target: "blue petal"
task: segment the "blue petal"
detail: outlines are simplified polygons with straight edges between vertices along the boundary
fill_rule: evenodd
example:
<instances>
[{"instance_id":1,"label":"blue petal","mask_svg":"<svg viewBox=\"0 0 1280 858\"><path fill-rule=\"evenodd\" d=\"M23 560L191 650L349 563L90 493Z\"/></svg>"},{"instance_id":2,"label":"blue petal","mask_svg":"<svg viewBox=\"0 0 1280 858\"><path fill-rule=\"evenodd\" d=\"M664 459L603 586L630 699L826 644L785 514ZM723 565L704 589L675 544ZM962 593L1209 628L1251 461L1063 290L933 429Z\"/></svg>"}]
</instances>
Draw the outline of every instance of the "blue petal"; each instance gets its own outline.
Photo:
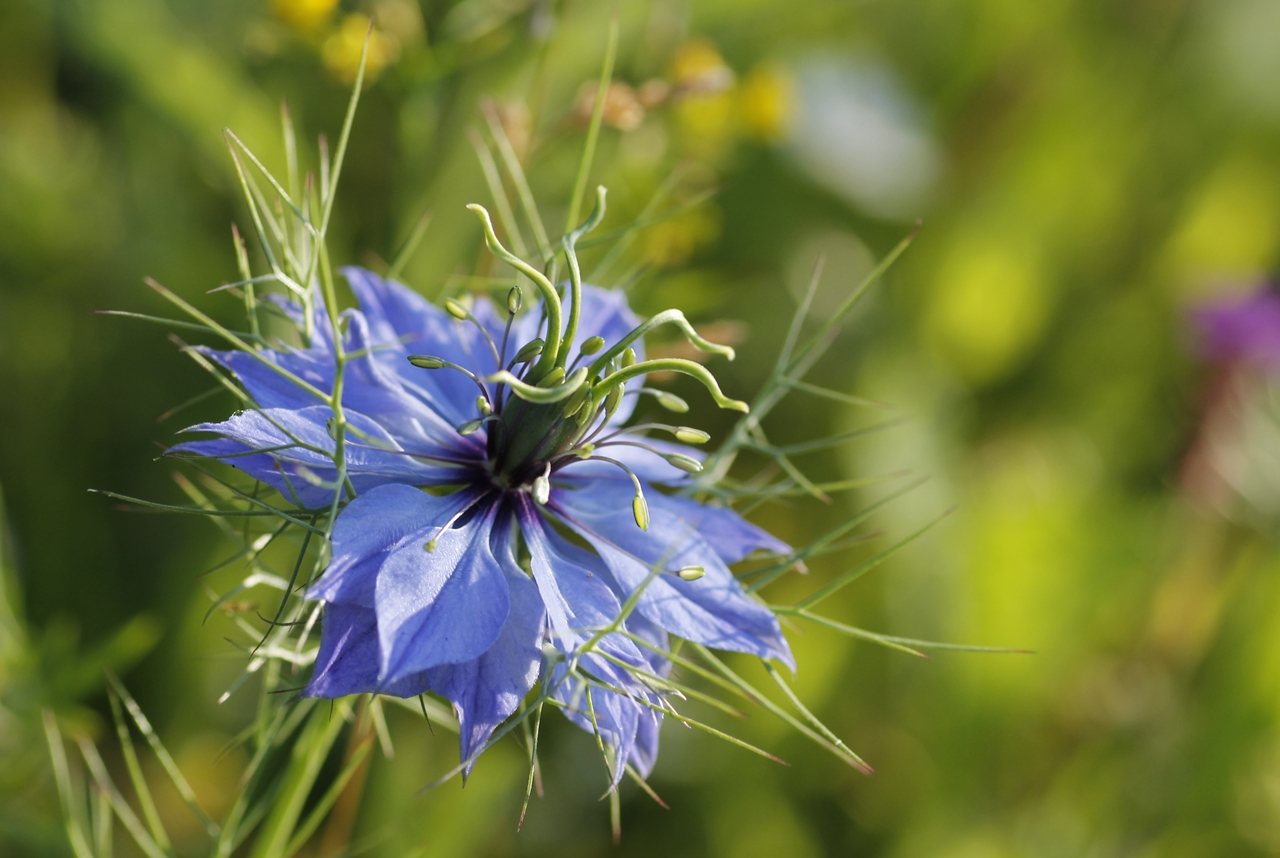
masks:
<instances>
[{"instance_id":1,"label":"blue petal","mask_svg":"<svg viewBox=\"0 0 1280 858\"><path fill-rule=\"evenodd\" d=\"M756 654L763 658L777 658L794 668L792 655L774 614L747 596L712 545L650 490L650 530L641 531L632 517L632 486L626 479L565 480L553 489L549 506L562 520L592 544L625 592L633 592L643 584L654 566L663 561L665 570L674 572L685 566L702 566L705 576L691 583L672 575L658 574L646 586L637 607L647 617L673 634L713 647Z\"/></svg>"},{"instance_id":2,"label":"blue petal","mask_svg":"<svg viewBox=\"0 0 1280 858\"><path fill-rule=\"evenodd\" d=\"M326 606L322 622L322 639L311 680L301 694L307 697L335 698L377 690L378 684L378 639L375 616L371 609L355 605L331 604Z\"/></svg>"},{"instance_id":3,"label":"blue petal","mask_svg":"<svg viewBox=\"0 0 1280 858\"><path fill-rule=\"evenodd\" d=\"M562 711L569 720L588 732L599 730L600 738L613 752L612 785L617 786L625 770L625 763L633 758L642 715L649 708L631 697L597 687L589 687L582 679L566 676L567 667L561 661L552 670L553 698L560 702ZM594 655L588 655L581 660L579 668L612 686L622 688L640 699L650 699L651 693L648 689L626 675L621 669Z\"/></svg>"},{"instance_id":4,"label":"blue petal","mask_svg":"<svg viewBox=\"0 0 1280 858\"><path fill-rule=\"evenodd\" d=\"M344 508L336 521L332 535L332 558L322 577L308 589L307 598L335 602L358 604L371 609L375 608L375 585L377 573L391 551L412 537L420 542L431 538L431 528L439 528L477 499L479 492L464 490L441 498L402 484L388 484L361 494Z\"/></svg>"},{"instance_id":5,"label":"blue petal","mask_svg":"<svg viewBox=\"0 0 1280 858\"><path fill-rule=\"evenodd\" d=\"M564 540L544 523L527 494L517 494L515 498L521 529L531 555L531 569L546 609L556 645L568 652L585 642L596 630L611 623L620 612L621 604L607 583L607 571L600 567L598 558ZM629 656L640 657L635 645L618 635L610 635L602 642L616 647Z\"/></svg>"},{"instance_id":6,"label":"blue petal","mask_svg":"<svg viewBox=\"0 0 1280 858\"><path fill-rule=\"evenodd\" d=\"M489 546L496 504L480 504L469 521L437 534L429 527L408 538L389 553L377 575L375 597L381 652L380 681L391 684L413 673L444 664L464 662L478 657L494 644L508 615L510 599L506 578ZM429 539L435 539L435 550L424 550Z\"/></svg>"},{"instance_id":7,"label":"blue petal","mask_svg":"<svg viewBox=\"0 0 1280 858\"><path fill-rule=\"evenodd\" d=\"M683 520L699 534L716 552L726 564L738 563L757 550L762 550L780 554L791 554L791 546L759 527L747 521L732 509L704 505L687 498L665 495L656 492L647 496L651 507L660 506Z\"/></svg>"},{"instance_id":8,"label":"blue petal","mask_svg":"<svg viewBox=\"0 0 1280 858\"><path fill-rule=\"evenodd\" d=\"M504 514L493 532L492 549L503 570L510 592L511 608L497 641L479 658L465 663L433 668L427 672L431 689L453 702L460 724L460 757L467 761L482 748L499 725L512 715L537 680L541 662L540 646L546 614L536 586L517 564L512 554L510 516ZM473 761L463 773L470 774Z\"/></svg>"},{"instance_id":9,"label":"blue petal","mask_svg":"<svg viewBox=\"0 0 1280 858\"><path fill-rule=\"evenodd\" d=\"M280 409L241 412L220 423L195 425L183 431L213 432L244 446L240 450L212 442L188 442L169 449L171 453L189 452L218 458L276 487L289 499L295 494L304 505L311 506L332 500L336 473L330 456L297 445L298 441L328 453L336 445L326 426L333 412L323 405L296 410ZM468 469L425 464L407 453L379 424L353 410L345 415L353 430L346 448L347 471L358 493L389 482L427 485L456 482ZM265 450L273 461L269 464L257 456L239 457L234 454L248 450Z\"/></svg>"},{"instance_id":10,"label":"blue petal","mask_svg":"<svg viewBox=\"0 0 1280 858\"><path fill-rule=\"evenodd\" d=\"M610 576L597 557L567 542L546 525L525 495L517 495L520 525L531 555L531 567L551 622L556 647L569 656L596 631L615 621L622 606L606 582ZM614 783L618 782L636 746L636 736L641 722L654 719L646 714L653 710L639 700L658 705L652 691L621 666L593 651L579 656L579 669L628 694L597 688L590 693L601 737L615 752ZM567 676L563 661L553 667L549 681L554 688L553 697L563 704L566 716L585 730L594 731L581 683ZM653 672L653 665L629 638L612 631L596 644L600 651L638 670Z\"/></svg>"},{"instance_id":11,"label":"blue petal","mask_svg":"<svg viewBox=\"0 0 1280 858\"><path fill-rule=\"evenodd\" d=\"M308 467L278 459L267 453L253 453L253 448L229 438L219 438L214 440L186 442L170 448L166 454L190 454L219 460L274 488L289 502L301 507L316 508L331 504L335 489L319 482L332 482L333 469L329 467L327 478Z\"/></svg>"},{"instance_id":12,"label":"blue petal","mask_svg":"<svg viewBox=\"0 0 1280 858\"><path fill-rule=\"evenodd\" d=\"M376 341L372 339L363 316L353 311L349 314L350 348L356 356L347 365L343 399L344 405L374 418L409 449L426 454L462 450L476 457L484 454L484 434L467 437L458 434L454 427L479 415L475 402L478 389L473 382L456 372L448 370L430 371L417 368L408 363L407 352L380 351ZM442 373L462 380L468 387L465 402L434 397L420 386L407 383L395 372L379 361L378 357L394 357L396 366L417 374L419 381L428 381Z\"/></svg>"},{"instance_id":13,"label":"blue petal","mask_svg":"<svg viewBox=\"0 0 1280 858\"><path fill-rule=\"evenodd\" d=\"M403 379L421 388L428 399L455 425L473 416L476 386L462 374L449 370L422 370L411 366L404 358L410 353L431 354L472 370L483 376L495 372L497 368L487 344L474 325L457 320L442 309L402 284L384 279L364 269L349 267L342 269L368 321L371 340L381 348L374 355Z\"/></svg>"}]
</instances>

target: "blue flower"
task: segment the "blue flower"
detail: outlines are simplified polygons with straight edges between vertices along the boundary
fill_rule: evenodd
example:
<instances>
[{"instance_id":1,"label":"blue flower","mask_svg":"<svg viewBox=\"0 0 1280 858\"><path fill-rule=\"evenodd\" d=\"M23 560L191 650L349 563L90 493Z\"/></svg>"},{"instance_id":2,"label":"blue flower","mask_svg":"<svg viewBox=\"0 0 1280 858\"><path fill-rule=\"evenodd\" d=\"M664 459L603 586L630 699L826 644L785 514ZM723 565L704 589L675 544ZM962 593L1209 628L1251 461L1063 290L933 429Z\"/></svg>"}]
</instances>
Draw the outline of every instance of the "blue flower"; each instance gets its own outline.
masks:
<instances>
[{"instance_id":1,"label":"blue flower","mask_svg":"<svg viewBox=\"0 0 1280 858\"><path fill-rule=\"evenodd\" d=\"M677 324L703 349L730 353L699 338L673 310L641 325L621 294L579 283L576 275L564 299L535 271L541 302L520 315L518 289L500 307L486 299L439 308L403 286L354 267L343 271L360 307L340 313L341 351L332 334L318 334L307 348L205 353L234 375L258 406L222 422L189 427L217 437L178 444L171 452L216 458L275 488L295 506L314 511L341 504L331 536L331 560L305 594L324 603L322 639L305 695L328 699L367 691L407 697L430 691L452 701L462 728L461 756L468 764L541 679L545 692L576 724L598 733L611 752L615 784L628 762L644 776L656 758L669 636L794 664L774 613L745 593L728 567L758 549L785 553L789 547L727 509L707 506L674 494L703 460L695 448L639 433L666 430L698 442L706 437L695 430L655 425L625 428L646 371L659 368L688 372L704 382L721 405L746 408L723 396L703 367L685 361L643 361L643 333L660 323ZM342 382L340 415L315 395L332 396L336 377ZM317 298L314 330L332 331L327 310ZM302 327L303 308L282 299L276 305Z\"/></svg>"}]
</instances>

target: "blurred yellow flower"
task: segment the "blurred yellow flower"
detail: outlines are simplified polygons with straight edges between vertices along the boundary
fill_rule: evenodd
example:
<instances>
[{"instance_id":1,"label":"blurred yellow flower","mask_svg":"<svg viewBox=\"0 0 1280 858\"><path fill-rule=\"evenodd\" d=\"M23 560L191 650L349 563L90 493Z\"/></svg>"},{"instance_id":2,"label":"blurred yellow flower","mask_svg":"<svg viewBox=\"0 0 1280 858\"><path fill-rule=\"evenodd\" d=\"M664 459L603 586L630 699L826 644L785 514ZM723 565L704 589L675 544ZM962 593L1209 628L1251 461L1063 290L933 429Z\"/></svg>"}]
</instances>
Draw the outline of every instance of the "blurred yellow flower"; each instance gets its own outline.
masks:
<instances>
[{"instance_id":1,"label":"blurred yellow flower","mask_svg":"<svg viewBox=\"0 0 1280 858\"><path fill-rule=\"evenodd\" d=\"M338 27L324 41L321 52L324 64L330 73L345 83L353 83L359 68L361 56L367 33L369 42L366 64L366 80L373 80L382 69L397 58L399 53L399 42L375 26L370 32L370 17L360 13L353 13L346 16Z\"/></svg>"},{"instance_id":2,"label":"blurred yellow flower","mask_svg":"<svg viewBox=\"0 0 1280 858\"><path fill-rule=\"evenodd\" d=\"M684 263L701 247L711 244L719 237L721 227L718 210L711 205L704 204L673 218L654 225L647 230L645 241L645 256L651 263L661 266L676 266Z\"/></svg>"},{"instance_id":3,"label":"blurred yellow flower","mask_svg":"<svg viewBox=\"0 0 1280 858\"><path fill-rule=\"evenodd\" d=\"M925 332L932 345L971 383L984 384L1003 377L1013 370L1041 335L1049 313L1049 288L1032 256L1011 245L971 234L959 238L941 266L932 301L925 317Z\"/></svg>"},{"instance_id":4,"label":"blurred yellow flower","mask_svg":"<svg viewBox=\"0 0 1280 858\"><path fill-rule=\"evenodd\" d=\"M273 0L272 5L273 12L280 21L299 31L310 34L318 33L328 22L339 0Z\"/></svg>"},{"instance_id":5,"label":"blurred yellow flower","mask_svg":"<svg viewBox=\"0 0 1280 858\"><path fill-rule=\"evenodd\" d=\"M672 61L671 77L678 88L686 92L710 94L723 91L733 85L734 76L715 46L705 39L697 39L687 42L677 49Z\"/></svg>"},{"instance_id":6,"label":"blurred yellow flower","mask_svg":"<svg viewBox=\"0 0 1280 858\"><path fill-rule=\"evenodd\" d=\"M1174 285L1191 294L1220 291L1224 288L1251 289L1276 261L1280 231L1280 212L1276 202L1280 187L1280 178L1270 165L1253 160L1235 160L1212 172L1192 198L1182 222L1175 232L1164 254L1164 267Z\"/></svg>"},{"instance_id":7,"label":"blurred yellow flower","mask_svg":"<svg viewBox=\"0 0 1280 858\"><path fill-rule=\"evenodd\" d=\"M784 134L794 112L794 99L791 80L783 68L772 64L762 64L755 67L742 82L738 95L738 108L740 121L746 131L766 140L779 140Z\"/></svg>"}]
</instances>

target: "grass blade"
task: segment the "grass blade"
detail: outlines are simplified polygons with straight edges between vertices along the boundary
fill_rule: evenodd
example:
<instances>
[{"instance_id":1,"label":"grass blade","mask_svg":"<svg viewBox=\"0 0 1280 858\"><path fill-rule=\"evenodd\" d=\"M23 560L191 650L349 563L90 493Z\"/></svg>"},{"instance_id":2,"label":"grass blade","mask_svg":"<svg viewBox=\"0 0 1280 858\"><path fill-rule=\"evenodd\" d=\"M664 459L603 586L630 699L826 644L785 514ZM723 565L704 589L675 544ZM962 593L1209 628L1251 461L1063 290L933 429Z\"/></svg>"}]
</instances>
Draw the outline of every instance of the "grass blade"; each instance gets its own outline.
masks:
<instances>
[{"instance_id":1,"label":"grass blade","mask_svg":"<svg viewBox=\"0 0 1280 858\"><path fill-rule=\"evenodd\" d=\"M201 808L190 785L161 741L143 712L116 676L108 671L107 677L109 685L120 698L137 727L147 740L178 792L209 835L216 840L219 834L219 827Z\"/></svg>"}]
</instances>

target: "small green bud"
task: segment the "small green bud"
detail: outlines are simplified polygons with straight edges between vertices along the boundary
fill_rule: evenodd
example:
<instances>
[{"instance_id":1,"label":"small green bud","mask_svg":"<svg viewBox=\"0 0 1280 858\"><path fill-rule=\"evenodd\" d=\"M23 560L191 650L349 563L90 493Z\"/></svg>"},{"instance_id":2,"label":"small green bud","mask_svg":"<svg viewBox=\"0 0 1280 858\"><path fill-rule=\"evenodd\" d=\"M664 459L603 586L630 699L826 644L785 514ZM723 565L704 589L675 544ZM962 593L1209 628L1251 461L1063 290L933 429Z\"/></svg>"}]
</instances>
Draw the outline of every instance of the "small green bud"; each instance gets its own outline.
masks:
<instances>
[{"instance_id":1,"label":"small green bud","mask_svg":"<svg viewBox=\"0 0 1280 858\"><path fill-rule=\"evenodd\" d=\"M582 355L589 356L599 352L606 342L602 336L592 336L583 342L580 350Z\"/></svg>"},{"instance_id":2,"label":"small green bud","mask_svg":"<svg viewBox=\"0 0 1280 858\"><path fill-rule=\"evenodd\" d=\"M564 381L566 373L562 367L556 367L537 383L537 386L541 388L551 388L560 384Z\"/></svg>"},{"instance_id":3,"label":"small green bud","mask_svg":"<svg viewBox=\"0 0 1280 858\"><path fill-rule=\"evenodd\" d=\"M473 434L482 426L486 419L484 416L464 423L457 427L457 431L460 435L467 436Z\"/></svg>"},{"instance_id":4,"label":"small green bud","mask_svg":"<svg viewBox=\"0 0 1280 858\"><path fill-rule=\"evenodd\" d=\"M476 398L476 406L482 416L487 416L492 413L492 409L488 400L485 396L481 395Z\"/></svg>"},{"instance_id":5,"label":"small green bud","mask_svg":"<svg viewBox=\"0 0 1280 858\"><path fill-rule=\"evenodd\" d=\"M577 449L575 452L579 458L584 460L589 458L595 449L595 443L589 443Z\"/></svg>"},{"instance_id":6,"label":"small green bud","mask_svg":"<svg viewBox=\"0 0 1280 858\"><path fill-rule=\"evenodd\" d=\"M647 502L642 492L638 491L633 500L633 514L636 524L643 530L647 531L650 523L650 517Z\"/></svg>"},{"instance_id":7,"label":"small green bud","mask_svg":"<svg viewBox=\"0 0 1280 858\"><path fill-rule=\"evenodd\" d=\"M442 358L426 355L412 355L408 357L409 362L416 367L427 369L437 369L443 367L446 362Z\"/></svg>"},{"instance_id":8,"label":"small green bud","mask_svg":"<svg viewBox=\"0 0 1280 858\"><path fill-rule=\"evenodd\" d=\"M681 569L677 573L680 578L686 581L694 581L699 579L705 575L705 568L698 566L689 566Z\"/></svg>"},{"instance_id":9,"label":"small green bud","mask_svg":"<svg viewBox=\"0 0 1280 858\"><path fill-rule=\"evenodd\" d=\"M523 293L519 286L511 288L507 296L507 306L510 314L515 315L521 309L523 301Z\"/></svg>"},{"instance_id":10,"label":"small green bud","mask_svg":"<svg viewBox=\"0 0 1280 858\"><path fill-rule=\"evenodd\" d=\"M674 433L676 439L685 443L694 444L702 444L707 442L710 438L709 434L701 430L688 427L677 427Z\"/></svg>"},{"instance_id":11,"label":"small green bud","mask_svg":"<svg viewBox=\"0 0 1280 858\"><path fill-rule=\"evenodd\" d=\"M516 364L525 363L530 361L541 353L544 347L544 342L541 338L537 338L524 345L518 352L514 360Z\"/></svg>"},{"instance_id":12,"label":"small green bud","mask_svg":"<svg viewBox=\"0 0 1280 858\"><path fill-rule=\"evenodd\" d=\"M631 367L637 363L637 357L634 349L628 348L623 353L621 357L621 367L624 369Z\"/></svg>"},{"instance_id":13,"label":"small green bud","mask_svg":"<svg viewBox=\"0 0 1280 858\"><path fill-rule=\"evenodd\" d=\"M454 316L457 320L466 320L470 314L465 305L455 299L449 298L445 298L445 306L450 315Z\"/></svg>"},{"instance_id":14,"label":"small green bud","mask_svg":"<svg viewBox=\"0 0 1280 858\"><path fill-rule=\"evenodd\" d=\"M690 457L673 453L663 456L673 466L690 473L699 473L703 469L701 463Z\"/></svg>"},{"instance_id":15,"label":"small green bud","mask_svg":"<svg viewBox=\"0 0 1280 858\"><path fill-rule=\"evenodd\" d=\"M657 391L654 395L660 406L667 410L677 413L686 413L689 409L688 403L680 397L664 391Z\"/></svg>"}]
</instances>

